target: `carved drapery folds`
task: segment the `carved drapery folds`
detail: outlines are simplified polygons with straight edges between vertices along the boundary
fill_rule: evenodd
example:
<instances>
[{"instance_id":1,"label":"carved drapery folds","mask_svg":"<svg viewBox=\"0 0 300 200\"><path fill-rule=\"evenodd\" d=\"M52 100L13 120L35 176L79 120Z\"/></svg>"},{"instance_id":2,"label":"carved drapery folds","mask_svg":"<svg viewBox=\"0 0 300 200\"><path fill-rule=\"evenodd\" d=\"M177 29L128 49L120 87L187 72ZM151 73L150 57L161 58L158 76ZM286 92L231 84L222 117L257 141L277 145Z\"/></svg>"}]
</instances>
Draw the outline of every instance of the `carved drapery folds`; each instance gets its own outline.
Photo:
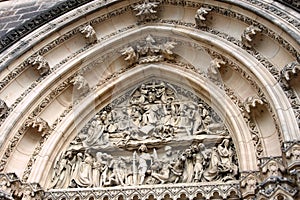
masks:
<instances>
[{"instance_id":1,"label":"carved drapery folds","mask_svg":"<svg viewBox=\"0 0 300 200\"><path fill-rule=\"evenodd\" d=\"M50 69L50 67L48 63L43 56L39 55L35 55L27 59L28 63L29 64L37 70L38 70L39 74L42 76L44 76L49 73Z\"/></svg>"},{"instance_id":2,"label":"carved drapery folds","mask_svg":"<svg viewBox=\"0 0 300 200\"><path fill-rule=\"evenodd\" d=\"M89 24L86 25L80 28L80 32L83 36L84 35L85 38L89 44L92 44L97 42L97 36L95 31L93 27Z\"/></svg>"},{"instance_id":3,"label":"carved drapery folds","mask_svg":"<svg viewBox=\"0 0 300 200\"><path fill-rule=\"evenodd\" d=\"M133 46L131 46L124 48L121 52L124 57L124 60L128 62L130 65L135 63L139 63L141 64L146 63L157 62L167 60L173 60L175 55L174 56L173 50L177 44L176 42L170 41L157 41L150 35L148 35L145 39L144 41L141 41Z\"/></svg>"},{"instance_id":4,"label":"carved drapery folds","mask_svg":"<svg viewBox=\"0 0 300 200\"><path fill-rule=\"evenodd\" d=\"M234 146L226 128L219 116L203 101L191 93L177 86L161 81L154 80L142 84L137 88L128 92L114 101L96 114L71 143L64 153L59 156L53 166L50 188L68 188L109 187L121 185L126 186L135 185L180 183L197 183L211 181L220 182L236 181L239 176L237 159Z\"/></svg>"},{"instance_id":5,"label":"carved drapery folds","mask_svg":"<svg viewBox=\"0 0 300 200\"><path fill-rule=\"evenodd\" d=\"M212 9L203 7L200 8L196 11L195 18L196 27L198 28L202 28L207 26L207 16Z\"/></svg>"},{"instance_id":6,"label":"carved drapery folds","mask_svg":"<svg viewBox=\"0 0 300 200\"><path fill-rule=\"evenodd\" d=\"M134 6L133 5L133 10L134 10L137 12L136 16L138 17L140 23L141 22L146 22L156 20L158 18L157 13L157 7L159 6L160 2L156 1L151 2L148 0L143 0L145 1L141 4L138 4Z\"/></svg>"},{"instance_id":7,"label":"carved drapery folds","mask_svg":"<svg viewBox=\"0 0 300 200\"><path fill-rule=\"evenodd\" d=\"M254 38L257 33L261 32L261 29L253 25L250 25L250 26L246 28L241 36L241 38L242 44L248 48L251 48L252 46L252 42Z\"/></svg>"},{"instance_id":8,"label":"carved drapery folds","mask_svg":"<svg viewBox=\"0 0 300 200\"><path fill-rule=\"evenodd\" d=\"M41 188L39 184L35 183L25 183L20 180L16 175L15 173L10 173L4 174L6 173L0 173L0 188L1 186L0 195L1 199L7 200L14 199L22 199L26 200L27 199L34 200L38 200L43 199L44 194L44 190Z\"/></svg>"}]
</instances>

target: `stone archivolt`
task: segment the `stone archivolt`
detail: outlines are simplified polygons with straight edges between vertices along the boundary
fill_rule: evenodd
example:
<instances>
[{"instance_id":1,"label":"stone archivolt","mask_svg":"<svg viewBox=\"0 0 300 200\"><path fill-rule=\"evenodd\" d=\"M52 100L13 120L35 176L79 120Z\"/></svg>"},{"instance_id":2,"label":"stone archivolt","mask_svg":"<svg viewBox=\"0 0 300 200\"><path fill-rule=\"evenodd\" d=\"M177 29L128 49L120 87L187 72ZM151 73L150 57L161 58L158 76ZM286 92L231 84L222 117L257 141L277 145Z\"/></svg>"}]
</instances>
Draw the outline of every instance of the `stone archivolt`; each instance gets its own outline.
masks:
<instances>
[{"instance_id":1,"label":"stone archivolt","mask_svg":"<svg viewBox=\"0 0 300 200\"><path fill-rule=\"evenodd\" d=\"M17 198L30 199L89 199L152 198L176 198L247 199L293 199L297 198L299 177L299 92L296 83L300 63L292 62L299 58L298 44L295 38L277 32L278 28L298 26L293 18L286 20L290 15L266 3L249 0L241 3L229 1L207 1L205 5L195 1L167 1L113 2L108 0L90 4L84 9L61 18L57 24L52 24L20 45L2 58L0 63L9 69L1 74L1 123L4 137L1 134L1 172L1 197L8 199ZM181 79L170 83L164 78L146 82L140 76L139 86L111 101L98 105L96 113L88 118L78 134L67 130L66 124L74 123L70 113L90 99L102 88L134 71L144 68L146 78L150 63L155 63L164 73L162 63L167 64L170 70L177 70L181 73L203 78L209 86L223 89L232 102L229 107L221 111L223 120L212 107L213 103L195 96L203 92L195 87L197 92L184 91L179 85ZM35 147L23 155L29 160L25 168L11 165L31 136L41 132L42 138L35 143ZM173 38L164 41L152 35L164 34L168 31L184 35L194 42L190 47ZM277 27L263 20L253 12L253 4L275 13L266 13L267 17L274 17L282 23ZM104 63L110 63L103 79L94 81L90 72ZM260 162L258 167L245 167L245 160L237 155L254 155ZM269 58L270 51L262 49L258 41L267 42L271 46L277 45L281 53ZM42 40L46 32L62 28L60 33L36 47L31 44ZM15 82L25 84L15 99L7 93ZM56 105L62 105L62 111L53 119L49 112ZM116 31L109 31L101 25L113 21ZM25 77L32 72L30 66L40 74L25 82ZM86 20L73 26L68 20L78 19L84 15ZM111 49L112 55L97 56L103 53L102 45ZM219 25L225 23L237 28L235 33ZM203 54L218 51L220 55L207 59ZM29 182L39 181L46 188L45 192L35 184ZM124 14L128 20L124 26L118 27ZM133 33L138 30L143 32L138 42ZM250 6L243 13L234 5ZM174 14L182 8L185 14L178 18ZM234 131L239 130L236 126L245 127L246 134ZM194 67L197 62L206 66L205 70ZM89 15L92 9L101 11L96 15ZM75 102L66 95L72 90ZM239 119L240 115L243 121L235 124L229 122ZM32 51L22 54L22 50L31 47ZM55 142L54 138L63 138L63 143ZM18 179L10 170L15 171L23 180ZM65 83L61 85L55 83L59 78ZM296 30L291 29L287 33L293 36ZM239 110L239 115L232 115L234 109ZM192 54L202 48L206 50L201 53ZM102 99L101 91L94 100ZM54 95L48 95L48 89L53 90ZM102 10L102 6L108 6L108 11ZM276 61L277 56L286 59ZM65 23L71 25L64 30ZM44 169L48 176L41 173ZM249 161L252 166L256 161ZM29 100L32 93L35 97Z\"/></svg>"}]
</instances>

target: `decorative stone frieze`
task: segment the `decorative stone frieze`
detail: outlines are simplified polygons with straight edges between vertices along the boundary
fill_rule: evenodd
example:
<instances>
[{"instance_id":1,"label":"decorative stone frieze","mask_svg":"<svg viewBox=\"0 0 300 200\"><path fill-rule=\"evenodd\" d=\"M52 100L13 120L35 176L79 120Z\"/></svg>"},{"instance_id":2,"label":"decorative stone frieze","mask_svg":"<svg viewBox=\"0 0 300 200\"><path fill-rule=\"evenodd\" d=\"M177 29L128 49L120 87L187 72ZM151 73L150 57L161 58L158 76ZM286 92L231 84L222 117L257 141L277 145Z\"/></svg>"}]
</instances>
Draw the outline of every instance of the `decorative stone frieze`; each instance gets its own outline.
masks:
<instances>
[{"instance_id":1,"label":"decorative stone frieze","mask_svg":"<svg viewBox=\"0 0 300 200\"><path fill-rule=\"evenodd\" d=\"M241 36L241 38L242 44L248 48L251 48L252 46L252 44L251 44L254 38L257 33L261 32L261 29L253 25L250 25L250 26L246 28Z\"/></svg>"},{"instance_id":2,"label":"decorative stone frieze","mask_svg":"<svg viewBox=\"0 0 300 200\"><path fill-rule=\"evenodd\" d=\"M39 74L42 76L43 76L49 73L50 71L50 67L48 63L43 56L39 55L35 55L27 59L28 64L29 64L37 70L38 70Z\"/></svg>"},{"instance_id":3,"label":"decorative stone frieze","mask_svg":"<svg viewBox=\"0 0 300 200\"><path fill-rule=\"evenodd\" d=\"M202 28L207 26L207 16L212 9L204 7L199 8L196 12L195 17L195 19L196 27L198 28Z\"/></svg>"},{"instance_id":4,"label":"decorative stone frieze","mask_svg":"<svg viewBox=\"0 0 300 200\"><path fill-rule=\"evenodd\" d=\"M5 102L5 100L4 102L1 98L0 100L0 118L3 119L7 113L9 108L8 107Z\"/></svg>"},{"instance_id":5,"label":"decorative stone frieze","mask_svg":"<svg viewBox=\"0 0 300 200\"><path fill-rule=\"evenodd\" d=\"M252 96L249 97L245 100L243 104L245 108L245 110L248 114L249 113L251 112L251 108L253 108L257 107L258 104L263 105L264 103L262 99L258 97Z\"/></svg>"},{"instance_id":6,"label":"decorative stone frieze","mask_svg":"<svg viewBox=\"0 0 300 200\"><path fill-rule=\"evenodd\" d=\"M133 46L131 46L124 48L120 53L124 56L124 60L128 62L131 65L135 63L144 64L142 63L147 63L158 62L166 60L173 60L175 55L174 56L173 50L177 44L176 42L172 41L161 41L157 42L151 35L148 35L143 42L142 40Z\"/></svg>"},{"instance_id":7,"label":"decorative stone frieze","mask_svg":"<svg viewBox=\"0 0 300 200\"><path fill-rule=\"evenodd\" d=\"M151 2L148 0L144 0L144 2L140 4L133 6L133 11L134 9L137 13L136 15L138 18L140 23L141 22L147 22L155 20L158 18L157 13L157 7L159 6L160 2L155 0L156 1Z\"/></svg>"},{"instance_id":8,"label":"decorative stone frieze","mask_svg":"<svg viewBox=\"0 0 300 200\"><path fill-rule=\"evenodd\" d=\"M85 38L88 42L88 44L92 44L97 42L97 36L95 31L93 27L89 24L86 25L80 28L80 33L84 35Z\"/></svg>"}]
</instances>

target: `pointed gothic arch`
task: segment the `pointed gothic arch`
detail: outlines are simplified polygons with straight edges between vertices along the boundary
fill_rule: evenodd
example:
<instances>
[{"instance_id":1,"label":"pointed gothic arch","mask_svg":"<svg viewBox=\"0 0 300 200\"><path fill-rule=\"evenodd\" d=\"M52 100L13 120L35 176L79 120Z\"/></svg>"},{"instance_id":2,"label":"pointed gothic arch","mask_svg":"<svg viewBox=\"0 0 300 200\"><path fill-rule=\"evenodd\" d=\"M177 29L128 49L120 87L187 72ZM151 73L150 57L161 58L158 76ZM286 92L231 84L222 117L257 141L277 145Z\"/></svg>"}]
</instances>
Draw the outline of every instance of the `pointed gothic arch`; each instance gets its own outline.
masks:
<instances>
[{"instance_id":1,"label":"pointed gothic arch","mask_svg":"<svg viewBox=\"0 0 300 200\"><path fill-rule=\"evenodd\" d=\"M200 98L220 116L228 129L236 150L239 170L238 186L231 189L237 196L245 198L284 195L288 198L294 198L297 192L293 180L299 169L297 153L299 146L299 89L297 84L289 84L291 78L298 80L299 52L298 30L290 23L272 13L263 16L255 10L255 2L244 3L221 1L202 3L195 1L119 1L95 2L91 1L53 20L49 23L35 30L10 47L6 47L1 56L2 81L0 85L3 114L1 116L1 175L8 183L15 176L9 173L15 173L24 184L38 182L45 190L46 197L56 199L55 195L51 197L49 174L53 173L57 157L68 148L69 144L90 120L105 107L131 88L139 86L152 78L182 87ZM272 181L277 178L295 191L288 194L284 190L280 192ZM230 196L230 187L227 192L212 189L209 193L198 192L208 198L212 195L222 196L226 198ZM70 193L57 189L57 195L63 194L67 199L74 189L69 189ZM268 195L263 188L273 184L274 192ZM282 24L273 24L270 17L276 17ZM217 180L216 185L226 185L226 181ZM187 193L182 191L175 194L168 194L172 197ZM79 194L83 186L79 186L75 193ZM170 184L169 190L180 186ZM198 185L182 183L192 188ZM238 5L246 9L242 13ZM197 197L196 191L189 197ZM138 198L148 198L147 194ZM106 194L111 195L109 187ZM283 14L293 18L287 12ZM146 186L140 186L142 191ZM118 198L116 195L108 198Z\"/></svg>"}]
</instances>

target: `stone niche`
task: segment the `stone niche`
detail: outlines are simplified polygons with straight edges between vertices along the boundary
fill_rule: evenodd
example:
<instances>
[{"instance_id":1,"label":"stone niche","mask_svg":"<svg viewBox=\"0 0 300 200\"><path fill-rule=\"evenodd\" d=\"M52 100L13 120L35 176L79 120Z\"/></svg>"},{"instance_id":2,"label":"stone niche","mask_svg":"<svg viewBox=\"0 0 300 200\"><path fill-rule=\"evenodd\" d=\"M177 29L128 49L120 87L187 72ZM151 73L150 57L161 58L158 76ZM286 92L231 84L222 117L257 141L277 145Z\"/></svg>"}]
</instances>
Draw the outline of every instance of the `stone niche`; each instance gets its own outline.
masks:
<instances>
[{"instance_id":1,"label":"stone niche","mask_svg":"<svg viewBox=\"0 0 300 200\"><path fill-rule=\"evenodd\" d=\"M234 146L229 132L220 116L205 102L192 92L181 87L164 81L154 79L143 83L113 100L96 114L82 129L66 149L57 158L52 167L52 171L49 175L49 189L60 189L97 188L109 190L109 188L140 187L167 185L171 187L182 184L189 184L197 186L203 184L235 184L239 178L238 162Z\"/></svg>"}]
</instances>

